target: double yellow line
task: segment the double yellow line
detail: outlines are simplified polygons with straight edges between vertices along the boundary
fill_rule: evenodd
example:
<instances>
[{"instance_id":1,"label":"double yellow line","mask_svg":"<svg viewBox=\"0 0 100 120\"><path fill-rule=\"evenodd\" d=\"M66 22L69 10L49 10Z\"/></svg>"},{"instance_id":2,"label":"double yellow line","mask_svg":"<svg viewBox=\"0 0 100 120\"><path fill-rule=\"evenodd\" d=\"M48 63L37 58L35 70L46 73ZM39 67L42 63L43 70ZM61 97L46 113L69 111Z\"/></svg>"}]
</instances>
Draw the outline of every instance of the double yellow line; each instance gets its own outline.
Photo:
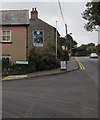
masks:
<instances>
[{"instance_id":1,"label":"double yellow line","mask_svg":"<svg viewBox=\"0 0 100 120\"><path fill-rule=\"evenodd\" d=\"M76 56L76 59L80 68L80 69L84 70L85 69L84 65L80 62L78 58Z\"/></svg>"}]
</instances>

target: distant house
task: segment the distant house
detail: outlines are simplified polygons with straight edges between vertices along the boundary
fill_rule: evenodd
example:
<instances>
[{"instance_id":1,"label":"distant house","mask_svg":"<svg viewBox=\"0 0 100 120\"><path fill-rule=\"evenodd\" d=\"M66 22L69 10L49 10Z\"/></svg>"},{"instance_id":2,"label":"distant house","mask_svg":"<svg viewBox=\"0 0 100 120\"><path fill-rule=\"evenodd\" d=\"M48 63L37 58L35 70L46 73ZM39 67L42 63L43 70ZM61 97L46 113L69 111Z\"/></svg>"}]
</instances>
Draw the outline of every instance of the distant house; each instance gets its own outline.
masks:
<instances>
[{"instance_id":1,"label":"distant house","mask_svg":"<svg viewBox=\"0 0 100 120\"><path fill-rule=\"evenodd\" d=\"M37 12L36 8L33 8L31 12L31 15L29 29L29 48L31 48L33 46L42 47L46 45L46 43L50 42L54 42L55 44L56 40L56 28L55 28L42 20L38 18L38 10ZM57 31L58 41L60 40L60 35ZM56 22L55 20L54 22Z\"/></svg>"},{"instance_id":2,"label":"distant house","mask_svg":"<svg viewBox=\"0 0 100 120\"><path fill-rule=\"evenodd\" d=\"M27 10L8 10L0 11L0 14L2 14L2 24L0 24L0 30L1 28L2 32L0 32L0 46L2 46L2 58L6 58L10 60L11 62L15 64L17 60L18 61L27 61L28 59L29 51L31 50L32 46L41 47L45 46L47 42L56 42L56 28L55 28L42 20L41 21L38 17L38 12L37 10L33 8L31 12L31 17L29 20L29 11ZM57 31L58 41L60 40L60 35Z\"/></svg>"},{"instance_id":3,"label":"distant house","mask_svg":"<svg viewBox=\"0 0 100 120\"><path fill-rule=\"evenodd\" d=\"M12 63L16 63L16 61L25 61L27 60L28 46L28 34L29 18L29 11L27 10L3 10L5 11L0 11L2 15L2 24L0 26L0 30L1 28L2 32L0 32L0 46L2 46L2 56L1 56L2 58L6 58L10 60Z\"/></svg>"}]
</instances>

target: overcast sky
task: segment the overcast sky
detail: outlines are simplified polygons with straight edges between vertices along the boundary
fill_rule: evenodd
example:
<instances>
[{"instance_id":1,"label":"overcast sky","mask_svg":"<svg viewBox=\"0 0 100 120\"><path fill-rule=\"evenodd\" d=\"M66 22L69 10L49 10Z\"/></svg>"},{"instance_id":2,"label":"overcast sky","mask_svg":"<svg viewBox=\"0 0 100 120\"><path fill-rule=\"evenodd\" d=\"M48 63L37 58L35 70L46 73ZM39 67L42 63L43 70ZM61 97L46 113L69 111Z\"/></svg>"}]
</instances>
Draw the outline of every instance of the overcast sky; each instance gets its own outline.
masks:
<instances>
[{"instance_id":1,"label":"overcast sky","mask_svg":"<svg viewBox=\"0 0 100 120\"><path fill-rule=\"evenodd\" d=\"M82 18L81 13L86 9L85 4L90 0L83 0L86 2L79 2L78 0L73 2L74 1L70 0L70 2L66 0L60 0L61 5L64 18L64 20L68 27L68 33L72 33L72 35L73 39L77 41L79 47L82 44L87 44L91 42L98 44L98 32L87 32L84 28L84 23L86 23L86 21ZM57 22L57 28L62 37L64 37L66 32L65 33L65 28L64 24L60 11L58 3L58 0L28 0L28 2L24 0L16 0L12 2L12 0L3 0L2 5L2 9L29 9L30 12L32 8L36 7L37 9L39 14L39 18L46 22L55 27L56 25L56 20Z\"/></svg>"}]
</instances>

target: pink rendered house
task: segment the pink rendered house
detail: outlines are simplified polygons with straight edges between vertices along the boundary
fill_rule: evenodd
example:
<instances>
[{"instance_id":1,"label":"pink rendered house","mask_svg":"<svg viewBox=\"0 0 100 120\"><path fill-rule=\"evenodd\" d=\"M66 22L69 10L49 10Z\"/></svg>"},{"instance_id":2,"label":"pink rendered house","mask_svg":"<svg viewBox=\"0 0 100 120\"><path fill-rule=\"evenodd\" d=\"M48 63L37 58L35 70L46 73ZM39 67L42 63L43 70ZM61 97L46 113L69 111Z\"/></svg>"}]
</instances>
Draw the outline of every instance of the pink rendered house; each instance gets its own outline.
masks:
<instances>
[{"instance_id":1,"label":"pink rendered house","mask_svg":"<svg viewBox=\"0 0 100 120\"><path fill-rule=\"evenodd\" d=\"M7 58L11 61L12 65L14 63L15 65L16 61L27 61L28 55L28 34L29 18L29 11L27 10L3 10L5 11L0 11L0 12L2 15L2 24L0 26L0 31L1 29L0 36L0 45L2 48L2 52L1 57L3 58Z\"/></svg>"}]
</instances>

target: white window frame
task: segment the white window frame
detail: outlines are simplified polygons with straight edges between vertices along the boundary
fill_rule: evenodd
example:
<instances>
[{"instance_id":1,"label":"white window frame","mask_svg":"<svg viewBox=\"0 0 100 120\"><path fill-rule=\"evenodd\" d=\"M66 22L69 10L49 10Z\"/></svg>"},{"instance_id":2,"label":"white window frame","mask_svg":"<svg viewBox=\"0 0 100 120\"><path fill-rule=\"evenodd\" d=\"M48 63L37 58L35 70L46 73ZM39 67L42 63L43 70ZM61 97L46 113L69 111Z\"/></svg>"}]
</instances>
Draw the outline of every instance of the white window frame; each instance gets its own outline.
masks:
<instances>
[{"instance_id":1,"label":"white window frame","mask_svg":"<svg viewBox=\"0 0 100 120\"><path fill-rule=\"evenodd\" d=\"M1 58L5 58L5 59L7 58L11 59L11 56L6 55L8 56L4 55L2 55Z\"/></svg>"},{"instance_id":2,"label":"white window frame","mask_svg":"<svg viewBox=\"0 0 100 120\"><path fill-rule=\"evenodd\" d=\"M0 42L11 42L11 30L2 30L2 41ZM3 36L7 36L5 37L9 36L7 35L7 31L10 31L10 36L9 34L10 40L9 41L5 40L3 40ZM6 35L3 35L3 32L6 31Z\"/></svg>"}]
</instances>

